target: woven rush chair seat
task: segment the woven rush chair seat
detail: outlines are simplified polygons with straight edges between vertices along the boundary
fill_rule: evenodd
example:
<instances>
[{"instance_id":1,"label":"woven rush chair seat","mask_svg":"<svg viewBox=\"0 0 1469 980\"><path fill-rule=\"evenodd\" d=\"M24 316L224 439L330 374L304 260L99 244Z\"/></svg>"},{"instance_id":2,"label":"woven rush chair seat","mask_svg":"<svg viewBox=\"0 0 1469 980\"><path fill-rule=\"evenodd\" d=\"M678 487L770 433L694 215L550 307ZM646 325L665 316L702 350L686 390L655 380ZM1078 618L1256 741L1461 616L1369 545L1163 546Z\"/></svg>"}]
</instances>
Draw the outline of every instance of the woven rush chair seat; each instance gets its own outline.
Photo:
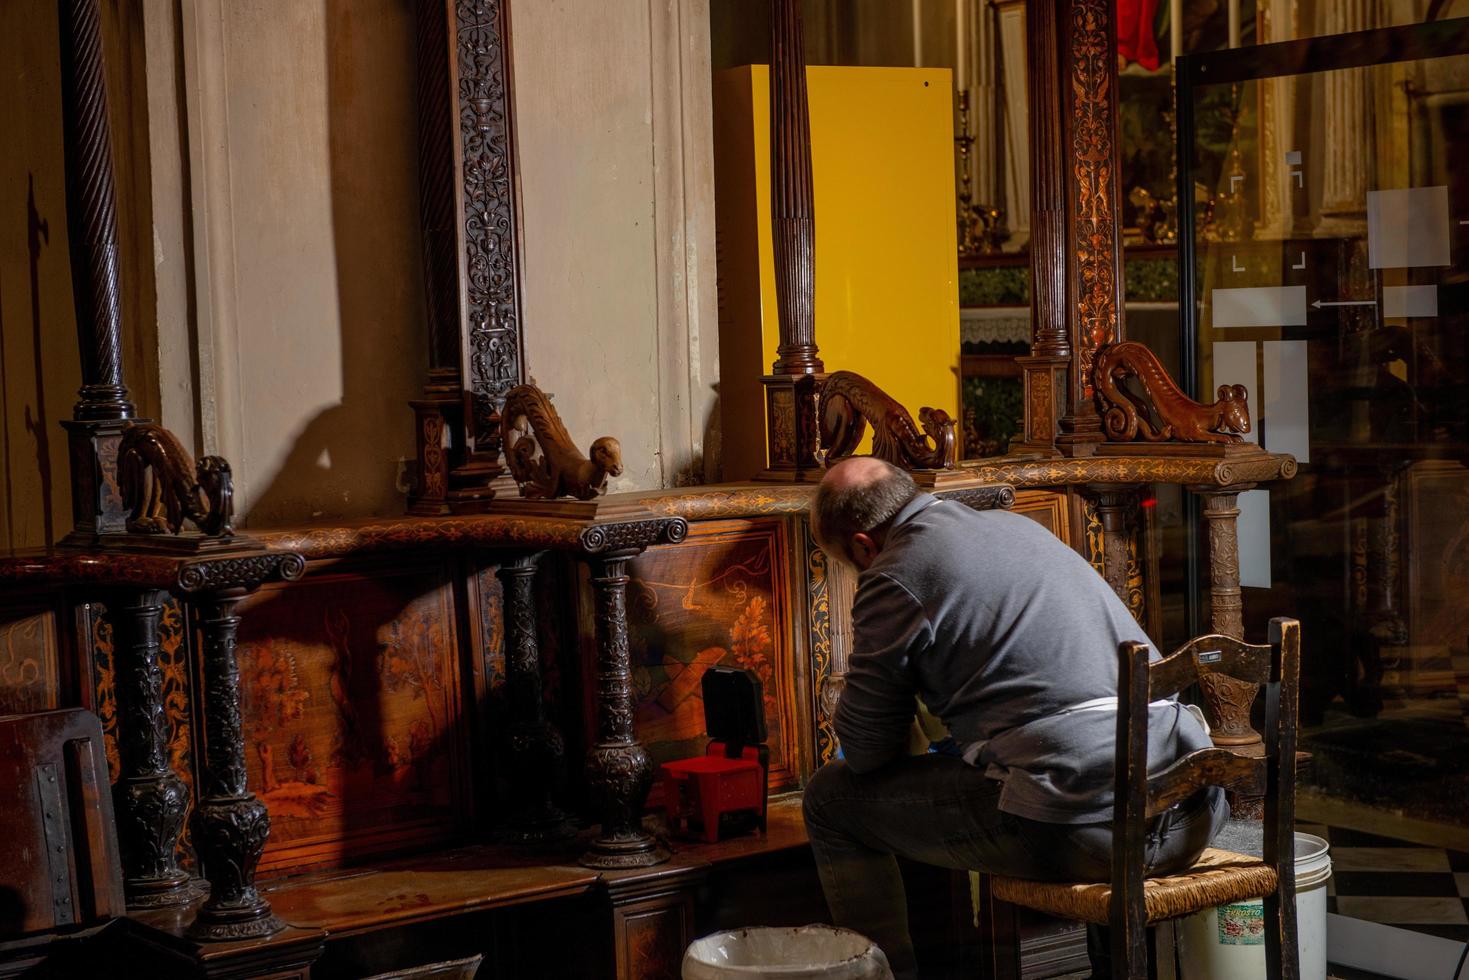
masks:
<instances>
[{"instance_id":1,"label":"woven rush chair seat","mask_svg":"<svg viewBox=\"0 0 1469 980\"><path fill-rule=\"evenodd\" d=\"M1150 924L1192 914L1213 907L1265 897L1275 891L1278 881L1276 870L1258 858L1209 847L1205 850L1193 867L1180 874L1147 879L1144 885L1146 921ZM1043 882L996 876L991 881L992 894L998 899L1037 910L1060 918L1103 925L1108 924L1112 887L1104 883Z\"/></svg>"}]
</instances>

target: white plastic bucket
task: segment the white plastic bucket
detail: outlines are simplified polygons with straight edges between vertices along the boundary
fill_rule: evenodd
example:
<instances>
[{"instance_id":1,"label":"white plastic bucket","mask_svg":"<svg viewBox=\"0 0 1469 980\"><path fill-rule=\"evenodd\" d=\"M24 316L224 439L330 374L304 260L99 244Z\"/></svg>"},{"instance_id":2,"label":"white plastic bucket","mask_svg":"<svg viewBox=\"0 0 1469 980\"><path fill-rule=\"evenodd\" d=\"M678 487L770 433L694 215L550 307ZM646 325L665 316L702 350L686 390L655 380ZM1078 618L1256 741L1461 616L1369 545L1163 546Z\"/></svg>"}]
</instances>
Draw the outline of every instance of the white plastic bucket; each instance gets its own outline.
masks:
<instances>
[{"instance_id":1,"label":"white plastic bucket","mask_svg":"<svg viewBox=\"0 0 1469 980\"><path fill-rule=\"evenodd\" d=\"M1178 921L1176 933L1183 980L1257 980L1265 975L1265 923L1261 899L1208 910ZM1327 882L1332 875L1328 843L1317 836L1295 833L1295 873L1299 961L1301 980L1326 980Z\"/></svg>"},{"instance_id":2,"label":"white plastic bucket","mask_svg":"<svg viewBox=\"0 0 1469 980\"><path fill-rule=\"evenodd\" d=\"M754 980L758 978L848 980L893 980L887 958L876 945L859 933L824 925L808 925L801 927L753 927L717 933L695 941L687 949L682 962L682 980Z\"/></svg>"}]
</instances>

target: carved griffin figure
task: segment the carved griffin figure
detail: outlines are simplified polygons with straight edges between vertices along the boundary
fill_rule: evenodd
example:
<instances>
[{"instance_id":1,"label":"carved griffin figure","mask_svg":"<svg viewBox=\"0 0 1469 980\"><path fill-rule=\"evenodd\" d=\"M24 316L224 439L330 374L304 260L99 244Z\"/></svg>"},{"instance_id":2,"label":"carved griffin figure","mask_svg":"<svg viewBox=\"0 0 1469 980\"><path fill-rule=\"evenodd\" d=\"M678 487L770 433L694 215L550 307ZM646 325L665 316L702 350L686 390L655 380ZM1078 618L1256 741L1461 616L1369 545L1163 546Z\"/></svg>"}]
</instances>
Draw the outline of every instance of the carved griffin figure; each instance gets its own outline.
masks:
<instances>
[{"instance_id":1,"label":"carved griffin figure","mask_svg":"<svg viewBox=\"0 0 1469 980\"><path fill-rule=\"evenodd\" d=\"M873 426L872 455L907 469L953 469L957 461L955 422L944 410L925 407L918 412L922 433L904 407L867 378L850 371L837 371L827 377L821 388L818 409L821 442L828 460L836 460L852 454L860 443L868 423Z\"/></svg>"},{"instance_id":2,"label":"carved griffin figure","mask_svg":"<svg viewBox=\"0 0 1469 980\"><path fill-rule=\"evenodd\" d=\"M118 480L124 505L131 509L126 525L127 531L146 534L179 533L185 519L193 522L204 535L212 537L231 537L233 510L231 469L227 461L217 456L202 457L195 466L189 453L169 430L157 424L131 424L124 429L117 456Z\"/></svg>"},{"instance_id":3,"label":"carved griffin figure","mask_svg":"<svg viewBox=\"0 0 1469 980\"><path fill-rule=\"evenodd\" d=\"M589 501L604 491L608 476L620 476L623 471L620 444L616 438L604 436L591 443L589 458L580 453L547 396L533 384L516 386L508 394L501 413L503 445L507 464L524 498L551 499L569 495Z\"/></svg>"},{"instance_id":4,"label":"carved griffin figure","mask_svg":"<svg viewBox=\"0 0 1469 980\"><path fill-rule=\"evenodd\" d=\"M1135 341L1106 345L1099 349L1094 362L1093 379L1097 409L1101 413L1104 429L1110 441L1121 442L1140 440L1230 444L1242 442L1240 434L1251 431L1246 389L1239 385L1220 385L1216 402L1206 405L1193 401L1181 391L1149 348ZM1124 385L1128 378L1136 378L1147 395L1146 401Z\"/></svg>"}]
</instances>

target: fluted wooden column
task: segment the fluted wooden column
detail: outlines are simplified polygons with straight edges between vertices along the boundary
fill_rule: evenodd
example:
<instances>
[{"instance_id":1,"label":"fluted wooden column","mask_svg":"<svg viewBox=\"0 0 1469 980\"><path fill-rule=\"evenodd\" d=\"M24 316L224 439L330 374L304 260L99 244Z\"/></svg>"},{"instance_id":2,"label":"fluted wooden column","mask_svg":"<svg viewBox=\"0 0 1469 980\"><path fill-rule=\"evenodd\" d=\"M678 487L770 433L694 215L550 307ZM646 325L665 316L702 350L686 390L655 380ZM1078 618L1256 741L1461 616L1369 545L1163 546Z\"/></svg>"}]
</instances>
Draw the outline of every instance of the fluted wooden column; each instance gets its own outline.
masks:
<instances>
[{"instance_id":1,"label":"fluted wooden column","mask_svg":"<svg viewBox=\"0 0 1469 980\"><path fill-rule=\"evenodd\" d=\"M767 477L797 479L817 474L816 381L823 370L815 335L814 198L801 0L770 0L772 59L770 71L771 179L772 236L777 304L778 341L777 359L764 379L768 422Z\"/></svg>"}]
</instances>

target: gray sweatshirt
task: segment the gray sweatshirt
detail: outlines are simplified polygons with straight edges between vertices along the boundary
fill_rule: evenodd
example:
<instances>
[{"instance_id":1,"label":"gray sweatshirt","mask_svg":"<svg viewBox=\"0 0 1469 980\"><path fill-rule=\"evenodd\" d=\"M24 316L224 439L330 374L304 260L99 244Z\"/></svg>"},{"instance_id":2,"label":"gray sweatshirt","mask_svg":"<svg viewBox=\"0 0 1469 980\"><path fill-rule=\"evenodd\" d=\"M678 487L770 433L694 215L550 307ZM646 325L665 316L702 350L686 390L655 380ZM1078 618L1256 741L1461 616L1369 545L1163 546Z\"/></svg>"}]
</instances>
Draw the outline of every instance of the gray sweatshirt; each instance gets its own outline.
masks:
<instances>
[{"instance_id":1,"label":"gray sweatshirt","mask_svg":"<svg viewBox=\"0 0 1469 980\"><path fill-rule=\"evenodd\" d=\"M921 493L898 513L876 562L859 576L853 612L854 638L845 687L836 712L835 727L847 764L859 774L879 767L905 753L916 695L941 719L972 762L1005 781L999 808L1022 817L1056 823L1100 822L1112 816L1116 705L1077 706L1117 696L1119 643L1149 640L1105 580L1080 556L1031 519L1004 511L979 511ZM1154 772L1211 741L1197 721L1178 703L1154 703L1149 714L1149 770Z\"/></svg>"}]
</instances>

